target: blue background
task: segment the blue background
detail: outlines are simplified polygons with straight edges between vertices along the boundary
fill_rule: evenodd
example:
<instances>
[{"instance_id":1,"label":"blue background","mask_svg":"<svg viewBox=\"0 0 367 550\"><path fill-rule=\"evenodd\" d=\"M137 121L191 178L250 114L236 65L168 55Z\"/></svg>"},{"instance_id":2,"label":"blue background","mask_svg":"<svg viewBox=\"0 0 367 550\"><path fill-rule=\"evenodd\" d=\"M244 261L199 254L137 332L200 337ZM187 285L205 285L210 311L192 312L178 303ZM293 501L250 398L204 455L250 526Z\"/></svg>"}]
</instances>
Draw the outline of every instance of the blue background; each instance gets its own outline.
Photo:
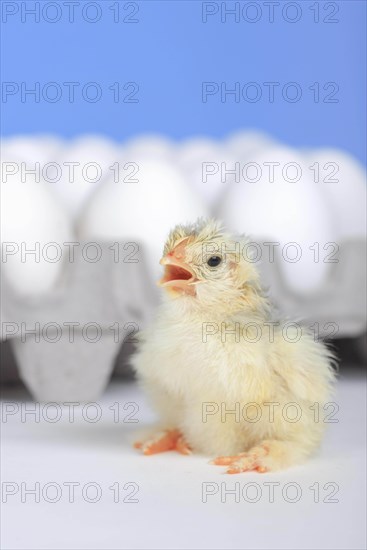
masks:
<instances>
[{"instance_id":1,"label":"blue background","mask_svg":"<svg viewBox=\"0 0 367 550\"><path fill-rule=\"evenodd\" d=\"M296 2L302 11L301 20L292 24L281 15L286 2L275 8L275 21L270 23L265 2L258 2L261 18L254 24L242 19L237 24L231 15L222 23L220 13L208 17L206 24L202 19L202 1L138 1L137 23L122 22L135 9L120 1L121 18L116 24L111 6L117 2L108 0L97 3L102 14L99 21L91 23L81 17L83 2L75 8L75 22L68 21L68 9L60 1L61 19L54 23L47 22L43 16L38 23L32 15L21 21L21 2L11 2L19 8L18 13L4 20L7 3L3 1L2 45L3 81L21 83L30 88L36 83L58 82L63 91L61 99L53 104L41 99L38 104L31 95L22 103L20 93L6 98L2 95L2 135L53 133L67 138L87 133L100 133L120 141L146 132L160 133L176 139L197 135L205 135L219 138L242 128L258 128L294 146L336 146L348 150L361 160L366 161L365 121L366 117L366 55L365 32L366 3L362 1L331 2L339 8L334 17L338 23L327 23L322 20L334 11L329 2L319 2L320 22L315 22L314 2ZM292 81L300 84L303 94L299 102L291 103L284 100L278 86L273 104L267 100L267 89L262 87L263 96L257 103L235 102L231 95L222 103L219 93L202 103L202 81L226 82L229 89L236 83L280 81L281 86ZM122 84L133 81L139 84L138 103L114 102L110 87L115 81ZM103 95L97 103L90 103L81 96L80 87L91 81L98 83ZM337 103L323 103L326 93L321 87L329 81L338 83ZM61 84L68 81L81 82L73 104L69 102L67 89ZM315 81L321 84L320 102L316 103L309 88ZM45 17L53 18L57 11L51 6ZM92 5L87 17L92 18L96 12ZM250 19L255 13L252 8L247 12ZM227 2L227 8L233 8L235 2ZM35 2L26 2L28 8L34 7ZM288 8L289 19L296 13ZM41 8L49 2L40 2Z\"/></svg>"}]
</instances>

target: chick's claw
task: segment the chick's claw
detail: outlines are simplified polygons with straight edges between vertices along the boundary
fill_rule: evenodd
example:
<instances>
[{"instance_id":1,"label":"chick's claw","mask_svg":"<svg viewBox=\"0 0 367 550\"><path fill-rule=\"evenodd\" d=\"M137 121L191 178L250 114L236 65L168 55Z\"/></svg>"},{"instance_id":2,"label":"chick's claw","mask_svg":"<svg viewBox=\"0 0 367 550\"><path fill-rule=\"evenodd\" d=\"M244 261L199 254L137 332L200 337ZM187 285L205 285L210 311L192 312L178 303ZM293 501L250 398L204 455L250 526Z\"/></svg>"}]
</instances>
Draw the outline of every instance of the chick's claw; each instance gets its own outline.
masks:
<instances>
[{"instance_id":1,"label":"chick's claw","mask_svg":"<svg viewBox=\"0 0 367 550\"><path fill-rule=\"evenodd\" d=\"M231 464L226 473L231 474L236 474L249 471L256 471L260 473L265 473L268 471L266 467L262 466L257 463L256 459L251 459L249 460L240 460Z\"/></svg>"},{"instance_id":2,"label":"chick's claw","mask_svg":"<svg viewBox=\"0 0 367 550\"><path fill-rule=\"evenodd\" d=\"M143 442L137 442L134 444L134 448L141 449L144 455L151 455L172 450L176 450L182 454L190 454L191 450L181 433L177 430L164 430L166 431L159 432L154 436Z\"/></svg>"},{"instance_id":3,"label":"chick's claw","mask_svg":"<svg viewBox=\"0 0 367 550\"><path fill-rule=\"evenodd\" d=\"M192 453L192 449L191 448L186 441L184 437L184 436L181 435L178 439L176 443L175 449L180 453L186 455L188 455Z\"/></svg>"},{"instance_id":4,"label":"chick's claw","mask_svg":"<svg viewBox=\"0 0 367 550\"><path fill-rule=\"evenodd\" d=\"M211 464L228 466L227 471L228 474L236 474L248 471L257 471L260 473L264 473L268 471L268 468L262 463L263 459L268 453L268 448L265 444L252 448L249 452L241 453L237 455L220 457L213 460Z\"/></svg>"},{"instance_id":5,"label":"chick's claw","mask_svg":"<svg viewBox=\"0 0 367 550\"><path fill-rule=\"evenodd\" d=\"M240 453L242 454L231 456L226 456L218 457L211 461L211 464L224 466L229 465L238 460L246 453Z\"/></svg>"}]
</instances>

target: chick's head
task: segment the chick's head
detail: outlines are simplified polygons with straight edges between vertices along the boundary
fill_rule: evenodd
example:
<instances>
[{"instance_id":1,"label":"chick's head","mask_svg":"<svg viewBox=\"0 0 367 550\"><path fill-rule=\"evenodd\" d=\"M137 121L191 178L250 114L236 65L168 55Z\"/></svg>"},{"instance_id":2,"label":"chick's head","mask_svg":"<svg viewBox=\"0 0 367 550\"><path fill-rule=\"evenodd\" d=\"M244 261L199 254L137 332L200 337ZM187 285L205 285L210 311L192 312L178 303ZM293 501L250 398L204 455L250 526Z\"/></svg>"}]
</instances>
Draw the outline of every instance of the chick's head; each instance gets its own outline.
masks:
<instances>
[{"instance_id":1,"label":"chick's head","mask_svg":"<svg viewBox=\"0 0 367 550\"><path fill-rule=\"evenodd\" d=\"M246 238L233 236L225 232L221 224L212 220L200 220L195 224L186 226L182 225L176 226L170 233L164 248L163 256L160 262L164 268L163 276L158 284L164 288L172 299L185 299L189 305L196 309L214 310L221 314L226 313L231 314L244 309L258 311L266 306L266 301L263 295L259 281L259 275L254 265L247 257L244 250L248 242Z\"/></svg>"}]
</instances>

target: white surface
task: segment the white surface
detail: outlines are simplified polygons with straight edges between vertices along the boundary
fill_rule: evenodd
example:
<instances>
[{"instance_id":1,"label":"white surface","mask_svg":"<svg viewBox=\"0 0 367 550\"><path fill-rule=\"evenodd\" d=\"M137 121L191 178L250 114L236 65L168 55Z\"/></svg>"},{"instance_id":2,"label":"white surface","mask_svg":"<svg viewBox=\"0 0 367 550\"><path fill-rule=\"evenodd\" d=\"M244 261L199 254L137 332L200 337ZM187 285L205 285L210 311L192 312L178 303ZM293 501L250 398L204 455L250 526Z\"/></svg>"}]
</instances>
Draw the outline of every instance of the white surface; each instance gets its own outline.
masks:
<instances>
[{"instance_id":1,"label":"white surface","mask_svg":"<svg viewBox=\"0 0 367 550\"><path fill-rule=\"evenodd\" d=\"M62 412L62 420L56 423L36 422L30 416L24 424L19 413L2 422L2 482L26 483L28 488L38 481L42 485L54 481L63 488L60 502L50 503L42 499L35 505L33 496L28 496L23 504L19 492L2 505L2 549L151 549L155 548L216 549L364 549L365 495L366 405L365 382L361 377L341 380L336 401L339 406L338 423L330 424L323 447L319 455L304 465L280 473L268 474L251 473L234 476L223 475L223 468L207 464L210 457L182 456L172 452L150 457L141 456L131 445L139 428L153 419L141 393L134 384L114 383L101 400L102 418L97 424L84 421L80 409L75 409L75 423L69 423L65 408ZM202 482L225 483L232 489L237 481L242 489L248 482L256 482L262 495L258 502L251 503L243 499L236 503L233 495L228 495L225 503L220 502L220 494L209 496L207 504L202 502ZM102 492L100 501L93 504L82 500L80 487L75 489L75 503L69 503L67 488L61 484L72 481L84 484L90 482L98 483ZM133 482L139 484L138 503L114 503L112 491L108 488L115 483ZM121 421L132 409L121 409L128 402L137 402L139 423L113 423L113 411L108 408L116 402L120 404ZM281 495L282 490L288 482L297 483L302 493L298 502L287 502ZM329 483L338 484L337 503L323 503L332 488L325 490L324 485ZM265 482L278 482L273 503L269 502L269 491ZM320 502L315 503L310 487L317 482L320 488ZM13 401L14 397L8 394L5 401ZM289 486L289 498L295 494ZM49 418L56 410L49 408ZM249 488L249 498L256 494ZM121 491L123 497L130 491Z\"/></svg>"}]
</instances>

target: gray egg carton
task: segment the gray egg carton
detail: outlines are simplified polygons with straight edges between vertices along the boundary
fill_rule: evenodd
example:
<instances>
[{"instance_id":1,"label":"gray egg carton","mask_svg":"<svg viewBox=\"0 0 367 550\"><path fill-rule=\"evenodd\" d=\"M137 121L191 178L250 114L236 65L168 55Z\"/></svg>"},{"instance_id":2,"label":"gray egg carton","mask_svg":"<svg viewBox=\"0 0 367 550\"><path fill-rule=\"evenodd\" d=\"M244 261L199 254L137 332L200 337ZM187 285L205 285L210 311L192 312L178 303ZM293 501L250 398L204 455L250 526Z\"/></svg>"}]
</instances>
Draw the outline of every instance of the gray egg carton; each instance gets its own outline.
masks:
<instances>
[{"instance_id":1,"label":"gray egg carton","mask_svg":"<svg viewBox=\"0 0 367 550\"><path fill-rule=\"evenodd\" d=\"M367 301L367 289L366 285L367 275L367 243L364 238L345 240L339 244L339 249L335 257L335 263L329 263L326 278L321 287L315 291L305 294L292 291L286 285L280 267L281 260L279 251L275 251L274 263L266 262L259 265L263 283L268 288L271 299L281 312L289 319L300 320L303 326L312 327L318 322L318 333L321 338L338 338L359 336L366 331L367 317L366 305ZM267 256L265 247L263 257Z\"/></svg>"},{"instance_id":2,"label":"gray egg carton","mask_svg":"<svg viewBox=\"0 0 367 550\"><path fill-rule=\"evenodd\" d=\"M131 349L132 333L146 325L150 320L159 299L158 291L150 277L140 248L139 263L114 262L110 249L111 243L101 243L102 259L96 263L87 263L80 255L76 255L74 263L65 263L57 287L51 292L39 298L27 298L17 295L7 281L3 280L1 295L2 340L9 341L17 364L20 376L36 400L49 402L90 401L96 400L108 383L117 357L122 348ZM319 322L319 336L324 337L330 335L330 322L338 327L333 337L362 335L366 326L366 242L362 239L345 242L340 245L338 263L330 264L327 279L318 291L308 295L303 295L292 292L287 288L280 267L280 260L276 255L274 263L266 262L259 265L264 284L270 288L271 298L286 317L298 320L309 326ZM99 325L100 335L93 327L90 323ZM9 331L18 327L18 332L10 336ZM71 323L79 323L72 332ZM9 357L4 357L8 364Z\"/></svg>"},{"instance_id":3,"label":"gray egg carton","mask_svg":"<svg viewBox=\"0 0 367 550\"><path fill-rule=\"evenodd\" d=\"M37 298L17 295L7 281L3 280L1 295L2 340L9 340L21 378L37 401L57 402L72 401L84 402L96 400L109 381L116 358L124 341L133 342L136 331L144 326L155 307L157 292L148 276L141 253L137 263L114 262L109 243L99 243L102 251L101 260L95 263L86 262L80 253L76 255L74 263L65 263L58 285L52 292ZM11 331L17 331L13 336Z\"/></svg>"}]
</instances>

